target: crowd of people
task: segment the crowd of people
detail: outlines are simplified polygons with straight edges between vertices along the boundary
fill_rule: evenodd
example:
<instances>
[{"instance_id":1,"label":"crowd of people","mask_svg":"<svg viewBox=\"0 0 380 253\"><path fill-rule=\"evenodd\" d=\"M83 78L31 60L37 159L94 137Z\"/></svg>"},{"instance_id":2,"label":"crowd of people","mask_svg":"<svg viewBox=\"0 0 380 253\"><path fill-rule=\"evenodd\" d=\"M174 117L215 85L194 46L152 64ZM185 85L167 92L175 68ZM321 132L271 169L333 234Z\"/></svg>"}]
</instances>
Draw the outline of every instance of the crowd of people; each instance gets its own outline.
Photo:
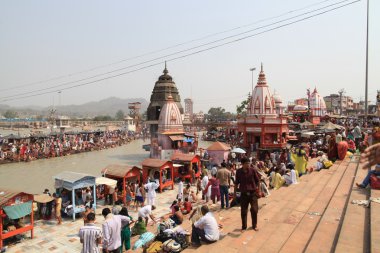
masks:
<instances>
[{"instance_id":1,"label":"crowd of people","mask_svg":"<svg viewBox=\"0 0 380 253\"><path fill-rule=\"evenodd\" d=\"M133 193L129 198L127 194L127 205L122 205L117 198L111 198L110 203L112 208L105 207L102 211L103 220L101 228L95 225L96 216L90 206L83 214L84 224L78 233L83 246L83 252L100 252L101 247L106 252L121 252L132 249L131 237L135 235L141 236L135 245L147 234L151 233L147 229L150 219L152 226L157 225L159 232L143 242L157 240L162 241L161 245L169 238L165 231L170 231L174 227L183 225L185 219L189 219L191 223L191 245L198 248L202 243L214 243L220 239L220 231L222 227L208 207L213 203L213 209L220 204L221 209L227 209L240 203L241 221L241 231L243 232L248 229L259 231L258 222L258 199L270 195L269 189L278 189L283 185L297 184L304 173L310 173L314 170L304 169L311 151L302 146L289 150L285 150L279 154L271 153L262 160L258 160L254 157L242 157L237 165L229 160L210 170L203 167L201 177L192 184L179 180L176 197L168 209L170 215L157 220L154 214L155 208L155 192L158 188L158 183L152 179L144 184L128 183L129 192ZM376 164L376 169L368 173L370 174L380 175L380 142L368 148L362 153L362 160L366 169ZM59 212L63 200L55 194L55 212ZM137 220L133 219L128 211L137 210ZM141 192L141 203L136 202L133 207L133 201ZM328 158L325 154L319 152L318 162L322 157ZM248 212L249 210L252 224L248 224ZM84 190L82 198L86 197L89 193ZM61 222L60 216L56 215L57 222ZM178 244L183 243L179 239Z\"/></svg>"},{"instance_id":2,"label":"crowd of people","mask_svg":"<svg viewBox=\"0 0 380 253\"><path fill-rule=\"evenodd\" d=\"M241 231L249 230L259 231L258 222L258 199L262 197L269 197L271 190L277 190L284 186L295 185L301 180L303 175L331 167L336 160L343 160L347 155L362 152L362 160L366 169L376 164L375 170L369 170L367 177L357 186L364 189L370 182L371 175L380 176L380 143L375 134L378 129L370 133L361 130L360 125L354 122L351 130L351 125L310 139L306 139L296 145L281 151L261 153L260 158L250 154L237 158L230 156L228 160L210 167L202 166L201 171L201 176L191 183L179 179L176 197L168 208L168 215L157 220L154 214L156 207L156 192L159 187L159 181L150 178L146 183L138 182L130 182L126 184L126 191L124 196L120 184L115 188L104 186L97 187L96 195L97 199L103 199L110 207L105 207L102 211L103 220L101 228L95 225L96 217L93 210L92 203L93 194L90 189L82 189L75 192L75 204L83 203L85 210L82 214L84 225L79 231L80 240L83 245L82 252L100 252L100 247L105 252L121 252L132 249L131 240L132 235L145 236L150 219L152 225L157 225L158 233L152 237L164 243L171 238L179 244L183 244L181 237L169 236L166 231L182 225L187 218L191 221L191 244L195 247L200 246L202 241L206 243L214 243L220 239L220 229L222 227L208 207L212 203L214 208L220 205L220 209L228 209L236 205L240 205L241 220ZM116 145L121 145L120 140L127 140L128 136L120 132L114 134L105 132L104 135L71 136L53 139L47 142L54 145L70 142L69 147L77 147L86 141L86 145L100 145L109 141L114 141ZM53 193L54 201L46 204L41 207L43 217L55 216L59 225L62 221L61 214L71 199L68 193L62 192L58 195ZM315 166L308 166L310 158L317 158ZM136 211L137 219L133 219L129 212ZM248 224L248 212L250 210L251 224ZM154 239L148 239L144 237L144 242ZM46 189L44 194L50 194Z\"/></svg>"},{"instance_id":3,"label":"crowd of people","mask_svg":"<svg viewBox=\"0 0 380 253\"><path fill-rule=\"evenodd\" d=\"M120 130L116 130L112 131L101 131L81 133L51 134L52 135L21 137L13 136L9 137L5 137L0 136L0 163L10 162L31 161L38 159L44 159L58 157L78 153L109 148L125 144L134 139L134 133Z\"/></svg>"}]
</instances>

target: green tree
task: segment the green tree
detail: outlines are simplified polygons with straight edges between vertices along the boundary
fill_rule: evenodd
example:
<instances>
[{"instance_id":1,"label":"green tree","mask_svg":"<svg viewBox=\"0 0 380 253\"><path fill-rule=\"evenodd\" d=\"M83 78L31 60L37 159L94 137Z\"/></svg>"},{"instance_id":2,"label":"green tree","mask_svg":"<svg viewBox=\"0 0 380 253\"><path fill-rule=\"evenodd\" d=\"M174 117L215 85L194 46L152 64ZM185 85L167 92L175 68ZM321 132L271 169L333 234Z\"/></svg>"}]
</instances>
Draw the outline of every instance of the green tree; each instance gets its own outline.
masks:
<instances>
[{"instance_id":1,"label":"green tree","mask_svg":"<svg viewBox=\"0 0 380 253\"><path fill-rule=\"evenodd\" d=\"M248 93L248 95L246 99L241 102L241 104L236 106L236 111L238 115L246 115L247 113L247 107L249 106L250 98L250 93Z\"/></svg>"},{"instance_id":2,"label":"green tree","mask_svg":"<svg viewBox=\"0 0 380 253\"><path fill-rule=\"evenodd\" d=\"M98 116L94 117L94 119L92 120L97 121L111 121L113 120L111 116L107 115L102 115Z\"/></svg>"},{"instance_id":3,"label":"green tree","mask_svg":"<svg viewBox=\"0 0 380 253\"><path fill-rule=\"evenodd\" d=\"M121 121L119 120L124 120L125 115L123 111L122 110L118 110L115 115L115 119Z\"/></svg>"},{"instance_id":4,"label":"green tree","mask_svg":"<svg viewBox=\"0 0 380 253\"><path fill-rule=\"evenodd\" d=\"M9 119L12 118L16 118L18 117L18 113L15 111L11 110L7 110L3 115L4 117Z\"/></svg>"}]
</instances>

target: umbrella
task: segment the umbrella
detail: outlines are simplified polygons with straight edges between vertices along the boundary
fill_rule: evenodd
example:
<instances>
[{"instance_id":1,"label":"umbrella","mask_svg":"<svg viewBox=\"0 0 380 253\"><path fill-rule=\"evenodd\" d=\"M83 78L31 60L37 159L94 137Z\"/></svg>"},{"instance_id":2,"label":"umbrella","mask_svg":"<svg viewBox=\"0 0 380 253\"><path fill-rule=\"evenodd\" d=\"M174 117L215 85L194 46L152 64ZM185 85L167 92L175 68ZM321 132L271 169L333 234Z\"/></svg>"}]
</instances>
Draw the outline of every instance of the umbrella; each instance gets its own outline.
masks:
<instances>
[{"instance_id":1,"label":"umbrella","mask_svg":"<svg viewBox=\"0 0 380 253\"><path fill-rule=\"evenodd\" d=\"M314 124L308 121L306 121L302 123L299 125L305 127L310 127L314 126Z\"/></svg>"},{"instance_id":2,"label":"umbrella","mask_svg":"<svg viewBox=\"0 0 380 253\"><path fill-rule=\"evenodd\" d=\"M302 132L301 135L301 137L309 138L315 135L314 132Z\"/></svg>"},{"instance_id":3,"label":"umbrella","mask_svg":"<svg viewBox=\"0 0 380 253\"><path fill-rule=\"evenodd\" d=\"M34 201L40 203L46 203L50 202L54 200L54 198L46 194L37 194L39 195L34 195Z\"/></svg>"},{"instance_id":4,"label":"umbrella","mask_svg":"<svg viewBox=\"0 0 380 253\"><path fill-rule=\"evenodd\" d=\"M247 152L241 148L235 148L230 151L233 153L239 153L244 154Z\"/></svg>"},{"instance_id":5,"label":"umbrella","mask_svg":"<svg viewBox=\"0 0 380 253\"><path fill-rule=\"evenodd\" d=\"M112 179L104 177L97 177L96 180L96 185L102 185L102 184L110 186L114 188L115 188L117 184L117 180Z\"/></svg>"},{"instance_id":6,"label":"umbrella","mask_svg":"<svg viewBox=\"0 0 380 253\"><path fill-rule=\"evenodd\" d=\"M331 130L342 129L342 126L337 125L330 122L328 122L328 123L321 127L321 129Z\"/></svg>"}]
</instances>

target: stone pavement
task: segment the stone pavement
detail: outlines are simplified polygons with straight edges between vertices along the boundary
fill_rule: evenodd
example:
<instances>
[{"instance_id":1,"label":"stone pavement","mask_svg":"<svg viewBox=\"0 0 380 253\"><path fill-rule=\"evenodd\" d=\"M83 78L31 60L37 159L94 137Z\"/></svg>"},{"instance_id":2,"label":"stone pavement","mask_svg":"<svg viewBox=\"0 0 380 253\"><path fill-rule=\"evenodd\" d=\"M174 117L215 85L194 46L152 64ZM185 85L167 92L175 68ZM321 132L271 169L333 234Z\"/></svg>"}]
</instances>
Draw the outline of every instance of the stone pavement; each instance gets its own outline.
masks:
<instances>
[{"instance_id":1,"label":"stone pavement","mask_svg":"<svg viewBox=\"0 0 380 253\"><path fill-rule=\"evenodd\" d=\"M6 252L24 253L25 252L36 252L40 253L45 252L59 252L66 253L80 252L82 247L77 235L80 228L83 224L83 220L79 218L75 222L68 218L63 220L63 225L57 226L55 220L47 221L42 221L40 220L35 222L34 239L30 240L30 233L25 234L26 238L21 241L23 242L13 245L9 245ZM157 193L156 204L157 208L154 212L155 217L159 217L164 216L170 212L169 208L172 202L176 198L177 192L177 184L173 190L166 190L161 194ZM96 224L100 227L104 220L101 215L101 211L105 206L98 206L96 212ZM134 219L137 219L137 213L134 209L129 212ZM154 226L149 226L149 230L154 230ZM132 241L133 242L138 239L135 236Z\"/></svg>"},{"instance_id":2,"label":"stone pavement","mask_svg":"<svg viewBox=\"0 0 380 253\"><path fill-rule=\"evenodd\" d=\"M189 247L184 252L242 252L331 252L327 249L335 249L340 234L353 233L357 231L347 231L342 223L346 214L346 210L354 207L347 208L347 203L352 191L357 169L357 161L344 160L346 161L338 161L328 170L324 170L305 175L301 179L299 184L271 191L271 196L259 200L259 212L258 221L259 231L248 230L242 233L240 230L241 224L239 207L234 207L227 210L221 210L219 204L210 206L218 222L224 226L221 230L222 239L216 243L208 245L204 244L198 248ZM9 247L8 252L80 252L81 247L77 233L82 224L81 220L74 222L67 220L59 227L53 222L37 222L34 240L27 239L13 247ZM177 193L176 187L174 191L169 190L157 195L157 202L158 209L155 213L156 217L168 214L170 205ZM187 218L182 226L185 229L191 230L191 224ZM101 215L97 215L98 226L104 221ZM365 252L358 248L344 252ZM315 164L315 159L309 162L309 168ZM154 232L156 226L148 226L149 230ZM363 232L357 229L358 237L363 236ZM135 219L137 214L132 211L132 215ZM137 238L133 236L132 245ZM361 180L363 172L357 181ZM100 214L101 207L96 212Z\"/></svg>"}]
</instances>

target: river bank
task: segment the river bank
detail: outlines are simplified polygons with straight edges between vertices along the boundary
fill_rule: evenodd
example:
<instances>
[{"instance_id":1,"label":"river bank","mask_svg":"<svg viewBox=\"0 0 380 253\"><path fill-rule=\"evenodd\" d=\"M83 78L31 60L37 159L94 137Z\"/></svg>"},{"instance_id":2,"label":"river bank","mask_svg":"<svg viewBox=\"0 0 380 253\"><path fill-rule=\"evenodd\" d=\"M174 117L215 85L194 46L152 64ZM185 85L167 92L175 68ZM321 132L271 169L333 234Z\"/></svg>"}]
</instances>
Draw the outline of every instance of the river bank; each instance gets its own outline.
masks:
<instances>
[{"instance_id":1,"label":"river bank","mask_svg":"<svg viewBox=\"0 0 380 253\"><path fill-rule=\"evenodd\" d=\"M31 193L41 193L46 187L52 191L54 182L52 178L55 175L63 171L70 171L86 173L96 176L100 176L101 169L110 164L115 163L126 163L132 165L136 165L140 166L141 161L149 157L149 153L142 149L142 145L149 143L149 140L135 140L126 145L120 146L113 148L83 153L50 159L37 160L29 163L21 162L0 165L0 183L1 187L14 189Z\"/></svg>"}]
</instances>

